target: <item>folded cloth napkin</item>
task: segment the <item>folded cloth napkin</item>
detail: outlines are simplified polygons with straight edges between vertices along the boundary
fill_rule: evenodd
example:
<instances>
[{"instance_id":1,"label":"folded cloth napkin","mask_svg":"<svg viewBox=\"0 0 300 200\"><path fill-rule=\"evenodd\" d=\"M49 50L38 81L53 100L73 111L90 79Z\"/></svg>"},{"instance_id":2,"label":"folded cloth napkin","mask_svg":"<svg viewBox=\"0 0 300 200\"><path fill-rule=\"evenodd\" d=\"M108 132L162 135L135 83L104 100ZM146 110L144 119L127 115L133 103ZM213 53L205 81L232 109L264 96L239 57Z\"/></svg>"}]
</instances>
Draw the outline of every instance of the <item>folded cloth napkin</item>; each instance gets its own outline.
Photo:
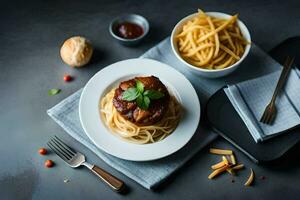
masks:
<instances>
[{"instance_id":1,"label":"folded cloth napkin","mask_svg":"<svg viewBox=\"0 0 300 200\"><path fill-rule=\"evenodd\" d=\"M276 101L277 115L272 125L263 124L259 121L264 111L266 106L270 101L281 73L281 69L272 73L261 77L246 81L233 85L228 86L224 90L232 104L244 122L252 136L256 142L264 141L273 137L300 124L300 75L298 68L291 70L287 81L280 95L278 96ZM273 63L277 65L279 63Z\"/></svg>"},{"instance_id":2,"label":"folded cloth napkin","mask_svg":"<svg viewBox=\"0 0 300 200\"><path fill-rule=\"evenodd\" d=\"M79 116L79 101L82 89L79 90L46 112L71 136L91 150L109 165L126 175L148 189L151 189L158 185L186 162L202 148L216 138L216 135L203 127L199 127L192 140L185 147L174 154L165 158L153 161L145 162L136 162L119 159L104 152L97 148L88 137L81 126Z\"/></svg>"},{"instance_id":3,"label":"folded cloth napkin","mask_svg":"<svg viewBox=\"0 0 300 200\"><path fill-rule=\"evenodd\" d=\"M216 138L216 135L209 129L201 123L191 141L182 149L172 155L165 158L149 162L135 162L123 160L112 156L105 153L96 147L86 135L80 124L78 110L78 106L81 90L79 90L72 95L61 102L57 105L47 111L50 116L71 136L80 142L92 151L108 164L137 182L147 189L151 189L157 186L183 165L206 145ZM225 78L215 79L210 79L202 78L190 73L176 57L173 53L170 42L170 38L168 37L143 55L141 57L154 59L165 63L173 67L184 74L191 82L195 88L200 99L203 110L205 104L210 96L224 85L229 83L233 83L248 79L252 77L256 77L276 70L273 65L268 65L274 61L265 53L253 44L249 55L247 56L250 58L245 60L239 70L232 75ZM261 63L261 65L256 65L257 63ZM202 121L204 115L202 114Z\"/></svg>"}]
</instances>

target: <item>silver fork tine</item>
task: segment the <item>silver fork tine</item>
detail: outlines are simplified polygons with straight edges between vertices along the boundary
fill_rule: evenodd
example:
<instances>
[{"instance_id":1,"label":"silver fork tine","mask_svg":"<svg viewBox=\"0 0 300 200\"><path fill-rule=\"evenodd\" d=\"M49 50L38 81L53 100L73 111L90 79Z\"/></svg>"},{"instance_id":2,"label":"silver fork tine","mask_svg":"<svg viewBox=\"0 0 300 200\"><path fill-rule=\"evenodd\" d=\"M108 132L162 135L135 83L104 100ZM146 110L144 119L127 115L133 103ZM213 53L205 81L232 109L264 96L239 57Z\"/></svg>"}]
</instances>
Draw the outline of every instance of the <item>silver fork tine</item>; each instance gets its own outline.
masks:
<instances>
[{"instance_id":1,"label":"silver fork tine","mask_svg":"<svg viewBox=\"0 0 300 200\"><path fill-rule=\"evenodd\" d=\"M64 157L68 160L72 158L71 156L67 154L63 151L54 143L52 142L54 141L49 141L49 143L52 147L53 148L58 152Z\"/></svg>"},{"instance_id":2,"label":"silver fork tine","mask_svg":"<svg viewBox=\"0 0 300 200\"><path fill-rule=\"evenodd\" d=\"M71 154L75 155L77 153L73 150L66 144L60 139L55 135L53 139L54 139L67 149Z\"/></svg>"},{"instance_id":3,"label":"silver fork tine","mask_svg":"<svg viewBox=\"0 0 300 200\"><path fill-rule=\"evenodd\" d=\"M73 157L73 155L69 153L66 149L65 150L63 146L62 146L54 140L52 139L50 139L50 140L55 147L57 148L66 155L71 158Z\"/></svg>"},{"instance_id":4,"label":"silver fork tine","mask_svg":"<svg viewBox=\"0 0 300 200\"><path fill-rule=\"evenodd\" d=\"M50 140L55 143L57 147L61 148L65 153L72 157L73 156L76 154L66 148L66 146L60 143L57 139L53 138L50 139Z\"/></svg>"},{"instance_id":5,"label":"silver fork tine","mask_svg":"<svg viewBox=\"0 0 300 200\"><path fill-rule=\"evenodd\" d=\"M62 153L57 149L56 148L51 142L48 142L47 145L61 158L65 161L66 161L66 162L70 159L68 158Z\"/></svg>"}]
</instances>

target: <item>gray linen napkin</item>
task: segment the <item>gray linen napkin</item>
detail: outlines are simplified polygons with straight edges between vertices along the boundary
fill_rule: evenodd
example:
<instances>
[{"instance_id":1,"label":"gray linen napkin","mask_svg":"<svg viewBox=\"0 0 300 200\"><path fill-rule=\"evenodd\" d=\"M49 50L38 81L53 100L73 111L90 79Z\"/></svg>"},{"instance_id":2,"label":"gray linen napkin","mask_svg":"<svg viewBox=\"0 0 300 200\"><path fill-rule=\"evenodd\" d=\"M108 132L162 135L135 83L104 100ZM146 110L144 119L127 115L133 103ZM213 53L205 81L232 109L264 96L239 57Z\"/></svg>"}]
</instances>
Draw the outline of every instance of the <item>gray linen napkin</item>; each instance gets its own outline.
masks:
<instances>
[{"instance_id":1,"label":"gray linen napkin","mask_svg":"<svg viewBox=\"0 0 300 200\"><path fill-rule=\"evenodd\" d=\"M256 142L260 142L271 138L279 134L300 124L300 118L299 114L300 108L300 78L298 69L292 69L290 73L286 84L281 94L276 100L277 115L272 125L263 124L259 121L267 105L271 99L281 72L281 70L272 73L261 77L246 81L233 85L227 86L224 90L235 109L243 120L249 131Z\"/></svg>"},{"instance_id":2,"label":"gray linen napkin","mask_svg":"<svg viewBox=\"0 0 300 200\"><path fill-rule=\"evenodd\" d=\"M216 138L216 135L209 129L201 123L191 141L182 149L172 155L165 158L149 162L135 162L119 159L103 152L96 147L89 139L84 132L80 124L78 110L78 106L81 90L80 90L75 93L47 111L50 116L70 135L91 150L108 164L137 182L147 189L151 189L157 186L183 165L206 145ZM170 43L170 38L168 37L143 55L141 57L154 59L168 64L184 74L191 82L195 88L200 99L203 111L207 100L211 95L223 86L230 83L234 83L254 77L260 76L271 72L277 69L272 65L268 65L274 62L268 55L254 45L253 46L247 58L243 63L239 70L232 75L218 79L208 79L199 77L192 74L185 69L183 65L175 56L172 51ZM201 118L203 121L203 112Z\"/></svg>"}]
</instances>

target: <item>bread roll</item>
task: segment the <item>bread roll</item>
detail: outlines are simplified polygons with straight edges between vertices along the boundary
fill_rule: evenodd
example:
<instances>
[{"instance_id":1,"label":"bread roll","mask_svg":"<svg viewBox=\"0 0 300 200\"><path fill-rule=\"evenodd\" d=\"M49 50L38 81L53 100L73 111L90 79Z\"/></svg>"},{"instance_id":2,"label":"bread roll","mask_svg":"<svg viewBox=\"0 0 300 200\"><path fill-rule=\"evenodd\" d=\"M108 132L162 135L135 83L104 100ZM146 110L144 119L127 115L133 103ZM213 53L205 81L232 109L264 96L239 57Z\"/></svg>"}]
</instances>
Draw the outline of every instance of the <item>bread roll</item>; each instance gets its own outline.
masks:
<instances>
[{"instance_id":1,"label":"bread roll","mask_svg":"<svg viewBox=\"0 0 300 200\"><path fill-rule=\"evenodd\" d=\"M60 50L60 54L63 61L67 64L73 67L80 67L85 65L89 62L91 58L93 53L93 49L91 43L85 38L80 36L76 36L70 38L65 41Z\"/></svg>"}]
</instances>

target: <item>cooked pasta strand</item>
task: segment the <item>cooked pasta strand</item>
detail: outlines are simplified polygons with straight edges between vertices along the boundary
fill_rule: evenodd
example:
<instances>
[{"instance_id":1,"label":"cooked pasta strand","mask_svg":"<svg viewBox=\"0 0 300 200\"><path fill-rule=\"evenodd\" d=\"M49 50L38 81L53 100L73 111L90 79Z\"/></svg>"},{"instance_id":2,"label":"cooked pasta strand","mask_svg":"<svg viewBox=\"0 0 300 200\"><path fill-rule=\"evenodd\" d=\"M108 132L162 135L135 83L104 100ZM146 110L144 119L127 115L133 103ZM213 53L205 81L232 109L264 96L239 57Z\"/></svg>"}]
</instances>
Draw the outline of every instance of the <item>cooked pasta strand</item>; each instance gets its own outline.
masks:
<instances>
[{"instance_id":1,"label":"cooked pasta strand","mask_svg":"<svg viewBox=\"0 0 300 200\"><path fill-rule=\"evenodd\" d=\"M114 96L115 89L113 89L105 95L101 100L99 106L102 119L112 132L114 134L127 141L138 144L142 144L153 143L162 140L173 132L177 126L179 122L181 113L181 107L179 103L174 96L171 96L168 109L164 116L160 121L155 124L147 126L139 126L123 118L117 111L113 105L112 101Z\"/></svg>"}]
</instances>

